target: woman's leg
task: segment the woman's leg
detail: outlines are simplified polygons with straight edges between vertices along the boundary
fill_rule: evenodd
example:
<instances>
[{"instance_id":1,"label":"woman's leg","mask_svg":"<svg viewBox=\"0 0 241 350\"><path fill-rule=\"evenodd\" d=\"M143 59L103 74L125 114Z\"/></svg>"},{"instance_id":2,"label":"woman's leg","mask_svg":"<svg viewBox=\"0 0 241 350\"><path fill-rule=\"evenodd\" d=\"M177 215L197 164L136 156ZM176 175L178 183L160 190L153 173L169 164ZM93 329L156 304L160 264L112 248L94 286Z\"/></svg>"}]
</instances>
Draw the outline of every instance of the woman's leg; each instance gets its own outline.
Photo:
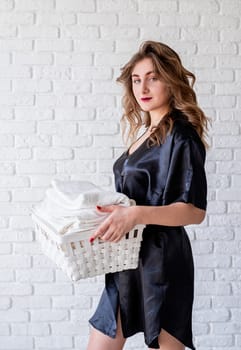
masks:
<instances>
[{"instance_id":1,"label":"woman's leg","mask_svg":"<svg viewBox=\"0 0 241 350\"><path fill-rule=\"evenodd\" d=\"M87 350L122 350L126 340L123 336L121 325L120 313L118 313L116 337L114 339L93 328L92 327L88 345Z\"/></svg>"},{"instance_id":2,"label":"woman's leg","mask_svg":"<svg viewBox=\"0 0 241 350\"><path fill-rule=\"evenodd\" d=\"M178 340L170 334L164 330L162 328L162 330L159 336L159 342L160 350L184 350L185 348L185 346ZM149 350L155 350L150 348L149 348Z\"/></svg>"}]
</instances>

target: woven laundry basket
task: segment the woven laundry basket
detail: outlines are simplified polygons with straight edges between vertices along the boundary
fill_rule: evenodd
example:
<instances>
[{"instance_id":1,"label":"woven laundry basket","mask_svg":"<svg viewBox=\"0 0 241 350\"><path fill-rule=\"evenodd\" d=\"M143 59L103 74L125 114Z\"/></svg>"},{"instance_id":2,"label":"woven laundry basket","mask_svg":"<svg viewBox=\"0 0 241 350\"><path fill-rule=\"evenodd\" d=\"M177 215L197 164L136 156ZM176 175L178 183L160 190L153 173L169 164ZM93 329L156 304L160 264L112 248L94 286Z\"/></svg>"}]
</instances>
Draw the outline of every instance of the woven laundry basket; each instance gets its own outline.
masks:
<instances>
[{"instance_id":1,"label":"woven laundry basket","mask_svg":"<svg viewBox=\"0 0 241 350\"><path fill-rule=\"evenodd\" d=\"M68 234L61 235L54 230L50 225L37 215L32 214L32 218L35 224L36 238L40 242L43 253L51 259L59 267L65 272L72 281L77 281L84 278L91 277L111 272L115 272L124 270L137 268L138 264L139 252L142 239L142 232L145 225L138 225L126 235L118 243L104 242L97 238L93 243L88 242L94 231L69 232Z\"/></svg>"}]
</instances>

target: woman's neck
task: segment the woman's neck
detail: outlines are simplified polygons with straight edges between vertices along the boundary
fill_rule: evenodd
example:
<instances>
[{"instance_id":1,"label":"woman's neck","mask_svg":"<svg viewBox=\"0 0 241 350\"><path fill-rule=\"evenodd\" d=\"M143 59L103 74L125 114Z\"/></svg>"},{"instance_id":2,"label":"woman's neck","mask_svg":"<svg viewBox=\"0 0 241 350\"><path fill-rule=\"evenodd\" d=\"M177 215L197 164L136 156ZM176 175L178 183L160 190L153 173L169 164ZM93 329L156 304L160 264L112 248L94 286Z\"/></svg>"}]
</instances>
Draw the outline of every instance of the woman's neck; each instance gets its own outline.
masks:
<instances>
[{"instance_id":1,"label":"woman's neck","mask_svg":"<svg viewBox=\"0 0 241 350\"><path fill-rule=\"evenodd\" d=\"M149 112L150 114L150 123L151 121L149 128L151 129L156 128L164 116L169 112L169 108L167 107L166 107L162 109L157 111L153 111Z\"/></svg>"}]
</instances>

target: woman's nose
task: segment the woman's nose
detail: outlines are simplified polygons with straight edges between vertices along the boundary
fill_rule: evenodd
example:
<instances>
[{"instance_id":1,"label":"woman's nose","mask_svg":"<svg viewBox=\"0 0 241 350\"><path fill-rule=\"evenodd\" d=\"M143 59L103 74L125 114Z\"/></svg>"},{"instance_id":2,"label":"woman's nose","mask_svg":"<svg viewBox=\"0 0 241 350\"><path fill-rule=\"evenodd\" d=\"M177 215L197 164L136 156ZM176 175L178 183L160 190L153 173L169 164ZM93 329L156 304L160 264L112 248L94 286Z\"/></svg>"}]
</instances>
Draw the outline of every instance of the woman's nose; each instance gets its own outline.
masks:
<instances>
[{"instance_id":1,"label":"woman's nose","mask_svg":"<svg viewBox=\"0 0 241 350\"><path fill-rule=\"evenodd\" d=\"M143 82L141 88L142 93L144 94L148 92L149 90L146 82Z\"/></svg>"}]
</instances>

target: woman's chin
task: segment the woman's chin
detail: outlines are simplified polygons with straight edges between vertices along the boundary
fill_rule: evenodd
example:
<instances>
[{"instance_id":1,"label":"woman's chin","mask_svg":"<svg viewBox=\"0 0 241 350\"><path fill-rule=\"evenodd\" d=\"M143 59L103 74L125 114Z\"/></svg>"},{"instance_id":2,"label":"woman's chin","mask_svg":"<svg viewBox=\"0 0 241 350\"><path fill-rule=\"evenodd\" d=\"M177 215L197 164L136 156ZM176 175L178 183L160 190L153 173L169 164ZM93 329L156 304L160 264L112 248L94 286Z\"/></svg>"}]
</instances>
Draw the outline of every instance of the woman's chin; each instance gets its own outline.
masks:
<instances>
[{"instance_id":1,"label":"woman's chin","mask_svg":"<svg viewBox=\"0 0 241 350\"><path fill-rule=\"evenodd\" d=\"M151 110L151 108L149 108L146 106L141 106L141 110L144 112L150 112Z\"/></svg>"}]
</instances>

